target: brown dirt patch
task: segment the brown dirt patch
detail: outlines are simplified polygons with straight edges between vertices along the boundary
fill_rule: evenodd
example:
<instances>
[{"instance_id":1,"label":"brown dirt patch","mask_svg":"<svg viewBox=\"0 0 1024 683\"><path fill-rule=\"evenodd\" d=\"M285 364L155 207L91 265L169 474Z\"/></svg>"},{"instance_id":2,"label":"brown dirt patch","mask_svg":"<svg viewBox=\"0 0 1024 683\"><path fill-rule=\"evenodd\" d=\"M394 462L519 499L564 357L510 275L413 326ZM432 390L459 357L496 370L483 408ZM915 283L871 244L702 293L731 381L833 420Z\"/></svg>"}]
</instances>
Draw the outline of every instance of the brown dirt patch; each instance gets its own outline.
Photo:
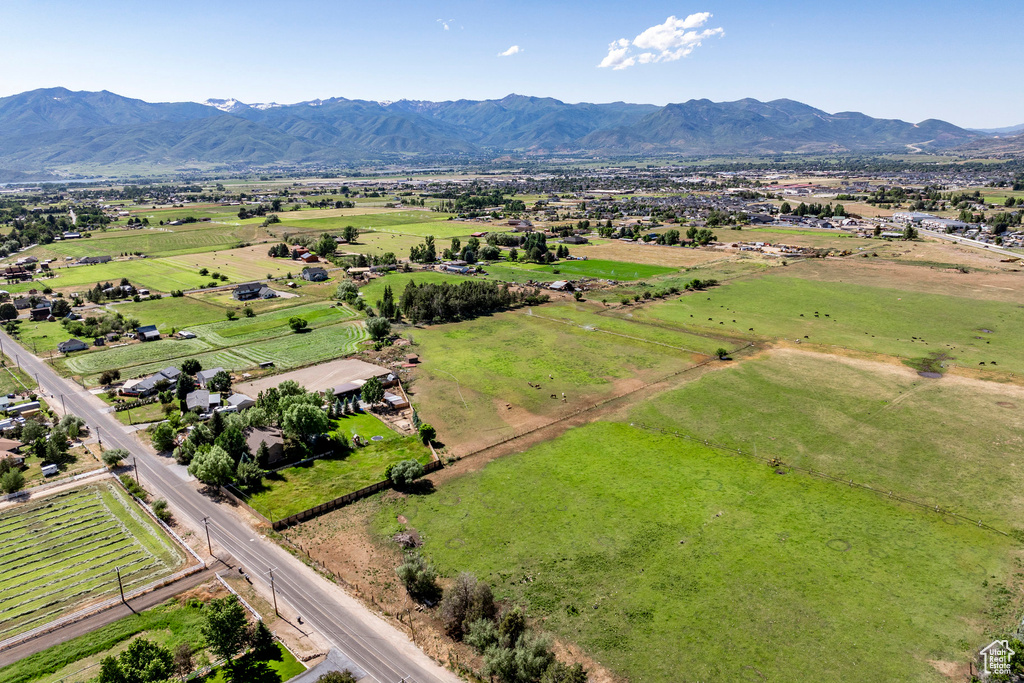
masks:
<instances>
[{"instance_id":1,"label":"brown dirt patch","mask_svg":"<svg viewBox=\"0 0 1024 683\"><path fill-rule=\"evenodd\" d=\"M1009 409L1013 409L1017 407L1014 403L1006 401L997 401L996 404L1001 407Z\"/></svg>"},{"instance_id":2,"label":"brown dirt patch","mask_svg":"<svg viewBox=\"0 0 1024 683\"><path fill-rule=\"evenodd\" d=\"M961 662L952 662L937 660L927 660L930 665L946 677L959 681L966 680L970 677L969 663Z\"/></svg>"},{"instance_id":3,"label":"brown dirt patch","mask_svg":"<svg viewBox=\"0 0 1024 683\"><path fill-rule=\"evenodd\" d=\"M570 246L571 253L575 256L586 256L592 259L603 259L680 268L707 264L716 261L733 260L722 256L721 252L708 249L695 249L655 245L644 245L615 241L608 241L603 243L574 246Z\"/></svg>"}]
</instances>

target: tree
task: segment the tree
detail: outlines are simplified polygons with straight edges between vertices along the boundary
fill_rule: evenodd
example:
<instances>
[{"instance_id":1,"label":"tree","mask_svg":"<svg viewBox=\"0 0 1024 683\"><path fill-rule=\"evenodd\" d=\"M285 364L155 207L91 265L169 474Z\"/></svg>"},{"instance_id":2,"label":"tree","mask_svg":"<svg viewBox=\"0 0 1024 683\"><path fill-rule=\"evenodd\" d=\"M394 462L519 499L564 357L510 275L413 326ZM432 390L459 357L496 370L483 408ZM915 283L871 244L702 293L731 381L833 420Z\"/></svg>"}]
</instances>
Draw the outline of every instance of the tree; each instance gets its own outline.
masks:
<instances>
[{"instance_id":1,"label":"tree","mask_svg":"<svg viewBox=\"0 0 1024 683\"><path fill-rule=\"evenodd\" d=\"M415 480L423 476L424 472L424 466L420 463L414 460L403 460L388 467L386 474L387 478L391 481L395 488L400 490L406 488Z\"/></svg>"},{"instance_id":2,"label":"tree","mask_svg":"<svg viewBox=\"0 0 1024 683\"><path fill-rule=\"evenodd\" d=\"M194 358L189 358L182 362L181 367L182 372L188 375L193 376L200 372L202 368L200 361Z\"/></svg>"},{"instance_id":3,"label":"tree","mask_svg":"<svg viewBox=\"0 0 1024 683\"><path fill-rule=\"evenodd\" d=\"M343 671L334 671L323 674L317 679L315 683L357 683L357 680L350 670L347 669Z\"/></svg>"},{"instance_id":4,"label":"tree","mask_svg":"<svg viewBox=\"0 0 1024 683\"><path fill-rule=\"evenodd\" d=\"M336 252L337 244L332 236L324 233L312 248L312 251L321 257L325 257L333 255Z\"/></svg>"},{"instance_id":5,"label":"tree","mask_svg":"<svg viewBox=\"0 0 1024 683\"><path fill-rule=\"evenodd\" d=\"M249 643L257 657L262 658L266 658L275 654L276 650L274 641L274 637L270 630L261 619L252 627Z\"/></svg>"},{"instance_id":6,"label":"tree","mask_svg":"<svg viewBox=\"0 0 1024 683\"><path fill-rule=\"evenodd\" d=\"M18 309L11 303L0 304L0 319L5 320L14 320L18 318Z\"/></svg>"},{"instance_id":7,"label":"tree","mask_svg":"<svg viewBox=\"0 0 1024 683\"><path fill-rule=\"evenodd\" d=\"M229 661L246 647L250 641L250 633L245 609L235 595L212 600L202 610L204 619L200 626L201 633L206 640L208 648L219 658Z\"/></svg>"},{"instance_id":8,"label":"tree","mask_svg":"<svg viewBox=\"0 0 1024 683\"><path fill-rule=\"evenodd\" d=\"M787 202L783 202L780 208L780 214L792 214L792 206Z\"/></svg>"},{"instance_id":9,"label":"tree","mask_svg":"<svg viewBox=\"0 0 1024 683\"><path fill-rule=\"evenodd\" d=\"M14 493L19 490L24 486L24 477L21 471L16 469L12 469L0 474L0 491L6 494Z\"/></svg>"},{"instance_id":10,"label":"tree","mask_svg":"<svg viewBox=\"0 0 1024 683\"><path fill-rule=\"evenodd\" d=\"M232 321L237 319L237 315L236 311L232 310L228 310L226 313L226 318L228 321Z\"/></svg>"},{"instance_id":11,"label":"tree","mask_svg":"<svg viewBox=\"0 0 1024 683\"><path fill-rule=\"evenodd\" d=\"M232 424L225 427L222 432L216 439L215 443L222 448L231 456L234 461L239 461L245 456L249 455L249 449L243 433L241 427L236 424Z\"/></svg>"},{"instance_id":12,"label":"tree","mask_svg":"<svg viewBox=\"0 0 1024 683\"><path fill-rule=\"evenodd\" d=\"M153 429L152 436L152 444L156 450L164 452L172 450L175 445L175 430L168 422L162 422Z\"/></svg>"},{"instance_id":13,"label":"tree","mask_svg":"<svg viewBox=\"0 0 1024 683\"><path fill-rule=\"evenodd\" d=\"M235 468L234 462L224 450L218 446L213 446L208 451L196 453L188 467L188 472L207 485L219 486L231 482Z\"/></svg>"},{"instance_id":14,"label":"tree","mask_svg":"<svg viewBox=\"0 0 1024 683\"><path fill-rule=\"evenodd\" d=\"M372 317L367 320L366 324L367 330L374 341L382 341L391 335L391 326L389 320L385 317Z\"/></svg>"},{"instance_id":15,"label":"tree","mask_svg":"<svg viewBox=\"0 0 1024 683\"><path fill-rule=\"evenodd\" d=\"M436 437L436 429L426 422L419 425L419 435L424 444L428 444L434 441Z\"/></svg>"},{"instance_id":16,"label":"tree","mask_svg":"<svg viewBox=\"0 0 1024 683\"><path fill-rule=\"evenodd\" d=\"M111 370L107 370L100 374L99 383L104 386L108 386L120 380L121 375L119 370L115 369Z\"/></svg>"},{"instance_id":17,"label":"tree","mask_svg":"<svg viewBox=\"0 0 1024 683\"><path fill-rule=\"evenodd\" d=\"M231 378L229 373L225 370L221 370L214 375L207 384L209 390L215 392L225 392L229 390L231 385Z\"/></svg>"},{"instance_id":18,"label":"tree","mask_svg":"<svg viewBox=\"0 0 1024 683\"><path fill-rule=\"evenodd\" d=\"M383 401L384 397L384 387L378 378L373 377L365 382L361 390L361 396L362 400L371 406L375 405Z\"/></svg>"},{"instance_id":19,"label":"tree","mask_svg":"<svg viewBox=\"0 0 1024 683\"><path fill-rule=\"evenodd\" d=\"M308 321L298 316L293 317L289 318L288 324L291 329L296 333L300 332L308 327Z\"/></svg>"},{"instance_id":20,"label":"tree","mask_svg":"<svg viewBox=\"0 0 1024 683\"><path fill-rule=\"evenodd\" d=\"M359 232L355 227L351 226L346 226L343 230L343 239L349 243L355 243L358 239Z\"/></svg>"},{"instance_id":21,"label":"tree","mask_svg":"<svg viewBox=\"0 0 1024 683\"><path fill-rule=\"evenodd\" d=\"M51 306L51 313L56 318L64 318L71 312L72 308L71 304L67 301L63 299L55 299Z\"/></svg>"},{"instance_id":22,"label":"tree","mask_svg":"<svg viewBox=\"0 0 1024 683\"><path fill-rule=\"evenodd\" d=\"M902 235L902 240L914 240L918 239L918 230L914 227L909 225L904 228Z\"/></svg>"},{"instance_id":23,"label":"tree","mask_svg":"<svg viewBox=\"0 0 1024 683\"><path fill-rule=\"evenodd\" d=\"M354 282L346 280L337 285L335 297L340 300L352 303L358 298L358 287Z\"/></svg>"},{"instance_id":24,"label":"tree","mask_svg":"<svg viewBox=\"0 0 1024 683\"><path fill-rule=\"evenodd\" d=\"M115 448L102 452L101 459L108 467L113 468L118 466L131 455L126 449Z\"/></svg>"},{"instance_id":25,"label":"tree","mask_svg":"<svg viewBox=\"0 0 1024 683\"><path fill-rule=\"evenodd\" d=\"M716 351L717 357L721 360L726 360L729 355L729 351L723 347L719 347Z\"/></svg>"},{"instance_id":26,"label":"tree","mask_svg":"<svg viewBox=\"0 0 1024 683\"><path fill-rule=\"evenodd\" d=\"M164 681L171 676L173 668L173 656L166 648L144 638L140 638L131 642L125 651L115 658L111 656L105 657L101 664L99 683L158 683Z\"/></svg>"},{"instance_id":27,"label":"tree","mask_svg":"<svg viewBox=\"0 0 1024 683\"><path fill-rule=\"evenodd\" d=\"M256 461L248 460L241 460L238 465L235 476L239 484L246 489L250 489L259 486L266 473Z\"/></svg>"},{"instance_id":28,"label":"tree","mask_svg":"<svg viewBox=\"0 0 1024 683\"><path fill-rule=\"evenodd\" d=\"M252 308L248 306L247 306L243 308L243 313L245 317L250 318L255 317L256 314Z\"/></svg>"},{"instance_id":29,"label":"tree","mask_svg":"<svg viewBox=\"0 0 1024 683\"><path fill-rule=\"evenodd\" d=\"M462 573L457 578L453 585L445 591L440 607L441 620L448 635L458 640L468 631L472 623L481 619L493 620L496 608L489 585L478 581L474 575L469 573Z\"/></svg>"},{"instance_id":30,"label":"tree","mask_svg":"<svg viewBox=\"0 0 1024 683\"><path fill-rule=\"evenodd\" d=\"M313 436L327 432L330 427L330 420L324 411L318 407L304 402L288 407L282 415L282 428L287 435L298 440L303 440Z\"/></svg>"},{"instance_id":31,"label":"tree","mask_svg":"<svg viewBox=\"0 0 1024 683\"><path fill-rule=\"evenodd\" d=\"M381 317L390 320L398 318L398 308L394 301L393 293L390 285L385 285L384 291L381 299L377 302L377 306L380 313Z\"/></svg>"},{"instance_id":32,"label":"tree","mask_svg":"<svg viewBox=\"0 0 1024 683\"><path fill-rule=\"evenodd\" d=\"M183 642L178 644L174 651L172 661L172 667L174 674L184 681L194 668L192 648L191 644L187 642Z\"/></svg>"},{"instance_id":33,"label":"tree","mask_svg":"<svg viewBox=\"0 0 1024 683\"><path fill-rule=\"evenodd\" d=\"M175 388L175 395L178 400L184 402L189 394L194 390L194 382L192 378L189 374L183 372L177 377Z\"/></svg>"}]
</instances>

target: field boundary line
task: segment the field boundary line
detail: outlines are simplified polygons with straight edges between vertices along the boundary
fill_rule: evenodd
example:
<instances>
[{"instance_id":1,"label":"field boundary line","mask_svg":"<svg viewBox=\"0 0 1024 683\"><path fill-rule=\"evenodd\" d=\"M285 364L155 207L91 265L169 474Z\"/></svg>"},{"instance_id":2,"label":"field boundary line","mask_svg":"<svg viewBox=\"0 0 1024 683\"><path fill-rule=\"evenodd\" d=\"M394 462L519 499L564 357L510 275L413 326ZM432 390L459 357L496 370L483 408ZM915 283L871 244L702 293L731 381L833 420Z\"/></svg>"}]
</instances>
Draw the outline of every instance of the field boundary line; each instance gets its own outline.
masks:
<instances>
[{"instance_id":1,"label":"field boundary line","mask_svg":"<svg viewBox=\"0 0 1024 683\"><path fill-rule=\"evenodd\" d=\"M926 510L957 518L1009 538L1010 534L983 522L941 506L928 504L897 494L893 490L885 491L866 484L858 483L851 479L841 478L823 471L817 471L812 468L789 464L776 457L765 457L689 435L657 427L653 427L639 422L629 424L640 429L700 443L713 449L746 457L759 462L801 472L847 486L867 490L878 494L886 498L917 506Z\"/></svg>"},{"instance_id":2,"label":"field boundary line","mask_svg":"<svg viewBox=\"0 0 1024 683\"><path fill-rule=\"evenodd\" d=\"M215 575L218 580L230 593L234 595L249 612L259 621L263 621L262 616L232 587L229 585L219 572Z\"/></svg>"}]
</instances>

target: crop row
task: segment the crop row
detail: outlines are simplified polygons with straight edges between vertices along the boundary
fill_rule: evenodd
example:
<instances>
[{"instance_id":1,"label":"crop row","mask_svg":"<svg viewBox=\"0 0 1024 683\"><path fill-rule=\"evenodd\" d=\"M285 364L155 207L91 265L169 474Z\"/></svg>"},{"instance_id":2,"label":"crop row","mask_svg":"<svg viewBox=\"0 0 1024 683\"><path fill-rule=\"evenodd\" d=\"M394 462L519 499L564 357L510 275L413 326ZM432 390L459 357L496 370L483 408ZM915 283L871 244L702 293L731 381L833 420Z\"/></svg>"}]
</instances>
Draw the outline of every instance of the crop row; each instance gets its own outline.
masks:
<instances>
[{"instance_id":1,"label":"crop row","mask_svg":"<svg viewBox=\"0 0 1024 683\"><path fill-rule=\"evenodd\" d=\"M72 574L61 574L58 578L42 584L35 582L25 582L20 586L21 592L10 592L10 589L5 590L5 602L24 596L37 596L32 599L39 599L98 580L98 576L95 570L101 567L109 567L111 557L116 555L119 562L123 560L129 560L129 565L137 557L145 558L149 556L141 549L127 554L120 552L126 546L112 543L107 546L118 546L106 553L92 557L90 562L78 565L84 568ZM90 574L85 578L73 583L69 581L84 574ZM0 609L1 614L10 608Z\"/></svg>"},{"instance_id":2,"label":"crop row","mask_svg":"<svg viewBox=\"0 0 1024 683\"><path fill-rule=\"evenodd\" d=\"M30 539L35 543L40 543L54 535L67 535L79 526L94 523L92 518L82 518L67 524L60 522L53 524L48 528L26 528L23 533L16 536L7 536L4 544L0 546L0 557L4 556L13 548L18 547L24 544L24 539ZM76 512L71 511L62 516Z\"/></svg>"},{"instance_id":3,"label":"crop row","mask_svg":"<svg viewBox=\"0 0 1024 683\"><path fill-rule=\"evenodd\" d=\"M36 546L28 546L30 552L19 554L10 555L4 558L0 563L0 571L8 571L8 567L11 569L17 569L28 563L29 558L40 556L49 557L55 548L47 546L42 547ZM79 547L95 542L95 537L109 530L111 527L105 527L79 536L65 543L77 543Z\"/></svg>"},{"instance_id":4,"label":"crop row","mask_svg":"<svg viewBox=\"0 0 1024 683\"><path fill-rule=\"evenodd\" d=\"M44 563L54 566L69 553L76 559L81 557L80 549L84 546L94 549L100 549L110 544L104 542L114 538L120 541L127 540L118 528L113 524L97 531L100 533L112 531L108 535L90 539L84 543L80 543L80 539L74 539L54 548L53 553L27 561L12 567L4 573L3 581L0 585L6 591L13 587L7 582L38 571L37 565Z\"/></svg>"}]
</instances>

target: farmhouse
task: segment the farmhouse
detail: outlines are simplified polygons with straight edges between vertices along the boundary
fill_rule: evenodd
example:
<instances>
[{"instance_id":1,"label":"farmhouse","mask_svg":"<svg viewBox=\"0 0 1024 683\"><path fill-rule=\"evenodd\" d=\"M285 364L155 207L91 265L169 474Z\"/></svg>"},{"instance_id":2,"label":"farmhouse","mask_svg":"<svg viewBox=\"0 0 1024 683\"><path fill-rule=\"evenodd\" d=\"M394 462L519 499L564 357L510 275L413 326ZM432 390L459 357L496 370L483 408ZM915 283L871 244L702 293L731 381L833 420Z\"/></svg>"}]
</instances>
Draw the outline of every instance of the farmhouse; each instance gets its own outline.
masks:
<instances>
[{"instance_id":1,"label":"farmhouse","mask_svg":"<svg viewBox=\"0 0 1024 683\"><path fill-rule=\"evenodd\" d=\"M223 372L225 368L219 367L210 369L202 370L196 374L198 385L205 388L208 384L219 372Z\"/></svg>"},{"instance_id":2,"label":"farmhouse","mask_svg":"<svg viewBox=\"0 0 1024 683\"><path fill-rule=\"evenodd\" d=\"M275 464L284 458L284 438L281 430L273 427L248 427L243 433L250 451L255 457L262 443L267 445L268 453L267 462L258 463L265 467Z\"/></svg>"},{"instance_id":3,"label":"farmhouse","mask_svg":"<svg viewBox=\"0 0 1024 683\"><path fill-rule=\"evenodd\" d=\"M77 264L84 265L90 265L101 264L109 262L112 260L112 257L108 255L104 255L100 256L93 256L85 257L79 260Z\"/></svg>"},{"instance_id":4,"label":"farmhouse","mask_svg":"<svg viewBox=\"0 0 1024 683\"><path fill-rule=\"evenodd\" d=\"M84 342L75 338L72 338L64 342L58 343L58 351L65 354L77 351L87 350L90 347Z\"/></svg>"},{"instance_id":5,"label":"farmhouse","mask_svg":"<svg viewBox=\"0 0 1024 683\"><path fill-rule=\"evenodd\" d=\"M210 412L215 407L220 405L220 394L210 392L204 389L200 389L189 393L186 397L186 406L189 411L204 413Z\"/></svg>"},{"instance_id":6,"label":"farmhouse","mask_svg":"<svg viewBox=\"0 0 1024 683\"><path fill-rule=\"evenodd\" d=\"M312 267L303 269L301 276L304 280L315 282L320 282L328 279L328 273L323 267Z\"/></svg>"},{"instance_id":7,"label":"farmhouse","mask_svg":"<svg viewBox=\"0 0 1024 683\"><path fill-rule=\"evenodd\" d=\"M581 244L588 244L588 238L578 235L570 235L561 239L561 242L565 244L572 244L576 245Z\"/></svg>"},{"instance_id":8,"label":"farmhouse","mask_svg":"<svg viewBox=\"0 0 1024 683\"><path fill-rule=\"evenodd\" d=\"M144 397L149 395L159 390L161 386L169 386L176 381L181 371L174 367L169 367L148 377L126 381L121 388L120 393L127 396Z\"/></svg>"},{"instance_id":9,"label":"farmhouse","mask_svg":"<svg viewBox=\"0 0 1024 683\"><path fill-rule=\"evenodd\" d=\"M319 262L319 257L315 254L311 252L306 252L308 253L303 254L298 257L298 260L304 263L314 263Z\"/></svg>"},{"instance_id":10,"label":"farmhouse","mask_svg":"<svg viewBox=\"0 0 1024 683\"><path fill-rule=\"evenodd\" d=\"M232 293L234 300L243 301L259 298L259 293L263 286L261 283L247 283L236 286Z\"/></svg>"}]
</instances>

